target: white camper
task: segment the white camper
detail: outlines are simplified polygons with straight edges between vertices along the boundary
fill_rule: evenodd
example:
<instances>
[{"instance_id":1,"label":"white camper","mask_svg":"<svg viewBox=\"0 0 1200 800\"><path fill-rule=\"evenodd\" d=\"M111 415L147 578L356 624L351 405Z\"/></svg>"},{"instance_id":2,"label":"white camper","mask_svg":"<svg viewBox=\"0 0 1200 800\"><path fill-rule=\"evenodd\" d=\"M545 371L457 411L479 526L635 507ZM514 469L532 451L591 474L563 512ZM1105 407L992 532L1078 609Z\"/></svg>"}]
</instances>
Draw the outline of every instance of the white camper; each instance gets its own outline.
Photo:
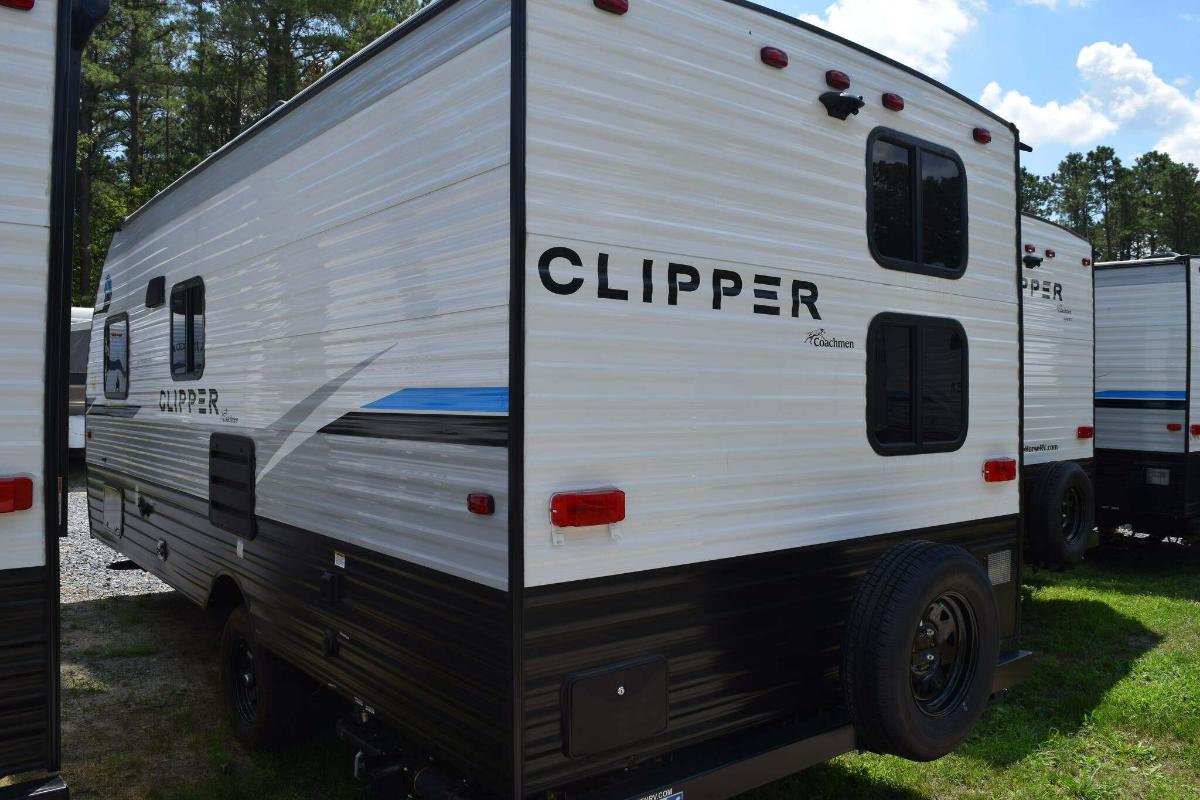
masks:
<instances>
[{"instance_id":1,"label":"white camper","mask_svg":"<svg viewBox=\"0 0 1200 800\"><path fill-rule=\"evenodd\" d=\"M0 371L4 375L0 421L0 787L4 798L66 799L69 790L57 773L60 763L59 690L58 539L65 534L67 459L67 371L72 203L80 49L107 6L107 0L0 0L0 343Z\"/></svg>"},{"instance_id":2,"label":"white camper","mask_svg":"<svg viewBox=\"0 0 1200 800\"><path fill-rule=\"evenodd\" d=\"M269 116L134 214L114 238L98 299L89 372L88 478L92 533L196 601L228 614L221 660L236 731L248 743L272 739L290 711L279 658L334 688L423 759L416 796L724 797L856 747L933 760L963 741L989 699L1029 664L1017 648L1022 544L1018 487L1020 396L1016 129L938 83L841 39L761 7L724 0L439 0ZM347 724L369 767L400 753Z\"/></svg>"},{"instance_id":3,"label":"white camper","mask_svg":"<svg viewBox=\"0 0 1200 800\"><path fill-rule=\"evenodd\" d=\"M1079 562L1092 540L1094 524L1093 394L1095 390L1093 356L1094 329L1091 243L1057 224L1027 214L1022 216L1022 272L1020 284L1023 304L1023 484L1027 544L1038 562L1060 568Z\"/></svg>"},{"instance_id":4,"label":"white camper","mask_svg":"<svg viewBox=\"0 0 1200 800\"><path fill-rule=\"evenodd\" d=\"M91 308L77 308L71 308L71 322L69 348L69 425L68 446L72 457L82 457L86 443L86 429L85 422L87 365L89 354L93 312Z\"/></svg>"},{"instance_id":5,"label":"white camper","mask_svg":"<svg viewBox=\"0 0 1200 800\"><path fill-rule=\"evenodd\" d=\"M1105 533L1129 523L1138 532L1164 536L1194 536L1200 529L1200 469L1192 455L1200 451L1200 399L1195 381L1200 380L1200 370L1196 366L1198 325L1193 324L1198 312L1192 286L1200 258L1168 254L1143 260L1096 264L1096 455L1099 527Z\"/></svg>"}]
</instances>

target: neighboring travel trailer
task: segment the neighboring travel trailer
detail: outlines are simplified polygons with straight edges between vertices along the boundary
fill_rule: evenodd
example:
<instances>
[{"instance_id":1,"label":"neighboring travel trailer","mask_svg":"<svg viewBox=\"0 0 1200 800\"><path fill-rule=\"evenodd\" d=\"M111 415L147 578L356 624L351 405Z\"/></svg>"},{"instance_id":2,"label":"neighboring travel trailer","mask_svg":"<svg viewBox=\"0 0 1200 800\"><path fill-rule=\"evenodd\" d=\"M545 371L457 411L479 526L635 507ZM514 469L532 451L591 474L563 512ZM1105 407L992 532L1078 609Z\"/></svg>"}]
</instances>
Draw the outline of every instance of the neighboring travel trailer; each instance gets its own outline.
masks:
<instances>
[{"instance_id":1,"label":"neighboring travel trailer","mask_svg":"<svg viewBox=\"0 0 1200 800\"><path fill-rule=\"evenodd\" d=\"M1093 487L1094 395L1092 249L1089 242L1057 224L1027 214L1022 216L1023 270L1020 283L1023 305L1023 371L1024 375L1023 436L1024 461L1022 474L1027 545L1038 562L1054 567L1070 566L1081 559L1093 539L1095 493Z\"/></svg>"},{"instance_id":2,"label":"neighboring travel trailer","mask_svg":"<svg viewBox=\"0 0 1200 800\"><path fill-rule=\"evenodd\" d=\"M1142 260L1096 264L1096 392L1095 396L1098 523L1102 533L1112 534L1119 526L1131 524L1135 531L1160 537L1195 535L1200 528L1200 469L1193 454L1200 451L1200 418L1196 385L1200 372L1196 367L1196 302L1191 289L1198 258L1182 255L1168 254Z\"/></svg>"},{"instance_id":3,"label":"neighboring travel trailer","mask_svg":"<svg viewBox=\"0 0 1200 800\"><path fill-rule=\"evenodd\" d=\"M1030 664L1019 649L1021 557L1017 133L1007 122L926 77L794 19L741 2L440 0L281 107L135 213L114 237L98 299L89 372L88 486L92 533L193 600L227 614L221 653L224 686L238 737L251 744L274 740L296 711L287 663L358 703L358 722L340 727L359 747L361 772L416 776L416 797L725 797L857 747L928 761L961 743L990 700Z\"/></svg>"},{"instance_id":4,"label":"neighboring travel trailer","mask_svg":"<svg viewBox=\"0 0 1200 800\"><path fill-rule=\"evenodd\" d=\"M69 449L72 457L82 457L86 442L86 428L85 424L87 364L89 355L93 310L89 308L72 308L69 351Z\"/></svg>"},{"instance_id":5,"label":"neighboring travel trailer","mask_svg":"<svg viewBox=\"0 0 1200 800\"><path fill-rule=\"evenodd\" d=\"M58 542L66 527L68 335L71 231L80 50L108 3L83 0L0 0L0 229L0 367L4 376L3 413L0 417L0 785L3 798L65 799L69 791L60 776L59 659L59 575Z\"/></svg>"}]
</instances>

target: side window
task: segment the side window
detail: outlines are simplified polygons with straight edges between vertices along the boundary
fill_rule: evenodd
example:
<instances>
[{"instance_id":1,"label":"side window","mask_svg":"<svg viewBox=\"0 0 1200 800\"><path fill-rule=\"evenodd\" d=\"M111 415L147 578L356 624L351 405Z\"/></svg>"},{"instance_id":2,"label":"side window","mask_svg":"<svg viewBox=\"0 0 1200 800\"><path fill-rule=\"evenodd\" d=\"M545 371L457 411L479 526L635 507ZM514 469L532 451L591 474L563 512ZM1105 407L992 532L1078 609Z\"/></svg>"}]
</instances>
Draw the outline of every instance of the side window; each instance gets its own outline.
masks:
<instances>
[{"instance_id":1,"label":"side window","mask_svg":"<svg viewBox=\"0 0 1200 800\"><path fill-rule=\"evenodd\" d=\"M205 348L205 288L202 278L196 277L173 286L170 301L170 341L172 378L176 380L195 380L201 377L204 370Z\"/></svg>"},{"instance_id":2,"label":"side window","mask_svg":"<svg viewBox=\"0 0 1200 800\"><path fill-rule=\"evenodd\" d=\"M129 345L130 331L128 317L125 313L108 317L105 323L104 342L104 394L107 399L124 399L128 398L129 382L129 361L130 349Z\"/></svg>"},{"instance_id":3,"label":"side window","mask_svg":"<svg viewBox=\"0 0 1200 800\"><path fill-rule=\"evenodd\" d=\"M968 351L965 331L956 320L896 314L880 314L872 321L868 334L867 416L868 438L876 452L884 456L953 451L962 446L967 433L968 371Z\"/></svg>"},{"instance_id":4,"label":"side window","mask_svg":"<svg viewBox=\"0 0 1200 800\"><path fill-rule=\"evenodd\" d=\"M964 273L967 261L967 202L965 172L960 158L949 149L880 127L869 135L867 149L868 175L868 240L871 253L878 263L886 268L956 279Z\"/></svg>"}]
</instances>

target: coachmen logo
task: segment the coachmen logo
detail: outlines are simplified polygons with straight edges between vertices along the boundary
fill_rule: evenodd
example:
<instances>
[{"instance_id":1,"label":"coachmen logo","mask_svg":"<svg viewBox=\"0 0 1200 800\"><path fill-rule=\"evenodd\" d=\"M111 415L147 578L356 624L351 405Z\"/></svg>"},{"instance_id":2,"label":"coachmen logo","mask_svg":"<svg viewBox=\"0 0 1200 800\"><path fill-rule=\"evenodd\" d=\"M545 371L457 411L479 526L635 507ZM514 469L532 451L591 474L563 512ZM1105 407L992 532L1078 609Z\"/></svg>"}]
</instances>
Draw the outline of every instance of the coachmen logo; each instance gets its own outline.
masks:
<instances>
[{"instance_id":1,"label":"coachmen logo","mask_svg":"<svg viewBox=\"0 0 1200 800\"><path fill-rule=\"evenodd\" d=\"M815 347L824 348L855 349L855 342L851 340L841 340L829 335L824 328L815 330L809 332L805 338L805 342Z\"/></svg>"}]
</instances>

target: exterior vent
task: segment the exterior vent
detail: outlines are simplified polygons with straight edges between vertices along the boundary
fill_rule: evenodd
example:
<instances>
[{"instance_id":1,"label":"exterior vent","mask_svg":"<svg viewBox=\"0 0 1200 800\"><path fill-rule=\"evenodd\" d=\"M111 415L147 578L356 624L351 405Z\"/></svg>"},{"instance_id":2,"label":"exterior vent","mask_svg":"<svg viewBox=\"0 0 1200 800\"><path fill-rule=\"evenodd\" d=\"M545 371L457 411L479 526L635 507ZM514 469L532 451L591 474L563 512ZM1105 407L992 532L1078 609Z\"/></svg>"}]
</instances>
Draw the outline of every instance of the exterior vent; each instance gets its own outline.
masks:
<instances>
[{"instance_id":1,"label":"exterior vent","mask_svg":"<svg viewBox=\"0 0 1200 800\"><path fill-rule=\"evenodd\" d=\"M256 536L255 513L255 479L256 465L254 440L248 437L215 433L210 438L209 473L209 520L213 525L234 533L246 539L252 539Z\"/></svg>"},{"instance_id":2,"label":"exterior vent","mask_svg":"<svg viewBox=\"0 0 1200 800\"><path fill-rule=\"evenodd\" d=\"M988 553L987 568L989 578L993 586L1009 583L1012 579L1012 550Z\"/></svg>"}]
</instances>

